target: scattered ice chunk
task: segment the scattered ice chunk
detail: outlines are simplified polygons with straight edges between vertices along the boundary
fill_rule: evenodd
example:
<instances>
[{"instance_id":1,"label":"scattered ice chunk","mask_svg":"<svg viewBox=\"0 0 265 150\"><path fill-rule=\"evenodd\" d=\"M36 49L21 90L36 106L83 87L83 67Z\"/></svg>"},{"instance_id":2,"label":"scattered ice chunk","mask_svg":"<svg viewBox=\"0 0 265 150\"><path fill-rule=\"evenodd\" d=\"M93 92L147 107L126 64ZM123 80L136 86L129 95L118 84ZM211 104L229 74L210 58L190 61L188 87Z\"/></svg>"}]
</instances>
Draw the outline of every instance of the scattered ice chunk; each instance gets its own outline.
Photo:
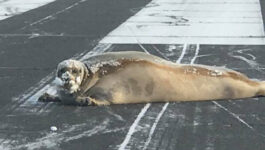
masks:
<instances>
[{"instance_id":1,"label":"scattered ice chunk","mask_svg":"<svg viewBox=\"0 0 265 150\"><path fill-rule=\"evenodd\" d=\"M50 95L56 96L58 94L57 91L57 86L51 86L47 89L46 93L48 93Z\"/></svg>"},{"instance_id":2,"label":"scattered ice chunk","mask_svg":"<svg viewBox=\"0 0 265 150\"><path fill-rule=\"evenodd\" d=\"M176 45L169 45L168 50L169 51L171 52L177 48Z\"/></svg>"},{"instance_id":3,"label":"scattered ice chunk","mask_svg":"<svg viewBox=\"0 0 265 150\"><path fill-rule=\"evenodd\" d=\"M56 126L51 126L50 129L51 131L56 132L58 130Z\"/></svg>"}]
</instances>

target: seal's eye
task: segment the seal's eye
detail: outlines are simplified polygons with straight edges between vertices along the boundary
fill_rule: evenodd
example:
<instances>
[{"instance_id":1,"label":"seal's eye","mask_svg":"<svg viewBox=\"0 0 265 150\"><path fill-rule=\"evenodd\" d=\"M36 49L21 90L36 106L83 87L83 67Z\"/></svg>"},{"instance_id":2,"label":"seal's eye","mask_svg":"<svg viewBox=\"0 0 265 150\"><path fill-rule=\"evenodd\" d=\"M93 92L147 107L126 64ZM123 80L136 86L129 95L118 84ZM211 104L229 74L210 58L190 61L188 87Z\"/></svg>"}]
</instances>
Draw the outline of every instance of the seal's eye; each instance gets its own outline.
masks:
<instances>
[{"instance_id":1,"label":"seal's eye","mask_svg":"<svg viewBox=\"0 0 265 150\"><path fill-rule=\"evenodd\" d=\"M78 70L77 69L73 69L72 72L73 74L77 74L78 72Z\"/></svg>"},{"instance_id":2,"label":"seal's eye","mask_svg":"<svg viewBox=\"0 0 265 150\"><path fill-rule=\"evenodd\" d=\"M63 76L61 75L63 74L68 70L65 68L63 68L59 70L57 76L59 77Z\"/></svg>"},{"instance_id":3,"label":"seal's eye","mask_svg":"<svg viewBox=\"0 0 265 150\"><path fill-rule=\"evenodd\" d=\"M60 73L64 73L68 70L66 68L62 68L60 71Z\"/></svg>"}]
</instances>

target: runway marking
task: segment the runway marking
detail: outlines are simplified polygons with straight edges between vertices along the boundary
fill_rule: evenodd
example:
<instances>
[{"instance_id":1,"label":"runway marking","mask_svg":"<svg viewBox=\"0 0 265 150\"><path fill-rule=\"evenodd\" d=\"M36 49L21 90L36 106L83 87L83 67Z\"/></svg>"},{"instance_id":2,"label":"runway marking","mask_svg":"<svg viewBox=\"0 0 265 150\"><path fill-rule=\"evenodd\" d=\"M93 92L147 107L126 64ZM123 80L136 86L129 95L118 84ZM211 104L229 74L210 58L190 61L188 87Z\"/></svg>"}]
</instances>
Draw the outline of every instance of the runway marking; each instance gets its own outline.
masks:
<instances>
[{"instance_id":1,"label":"runway marking","mask_svg":"<svg viewBox=\"0 0 265 150\"><path fill-rule=\"evenodd\" d=\"M136 128L139 122L146 112L150 106L151 104L150 103L146 104L142 109L141 112L140 112L135 120L131 126L123 142L120 144L119 149L120 150L125 150L125 149L131 138L131 137L135 131Z\"/></svg>"},{"instance_id":2,"label":"runway marking","mask_svg":"<svg viewBox=\"0 0 265 150\"><path fill-rule=\"evenodd\" d=\"M137 120L135 120L133 124L136 127L132 127L131 125L132 129L131 134L127 134L125 138L126 140L126 137L128 142L129 142L131 137L135 131L135 129L139 122L142 118L145 114L145 113L149 108L152 105L150 104L146 104L144 107L138 115L136 119L139 117L139 115L140 115L140 118L138 122L135 121ZM165 104L163 108L158 115L151 129L152 129L149 134L150 139L146 140L148 141L151 141L152 137L153 134L160 119L163 115L163 114L167 108L168 104ZM139 41L142 41L137 38L133 37L132 40L133 38L135 42L140 43ZM194 57L192 60L193 63L198 55L197 50ZM149 52L141 45L143 44L140 44L140 46L145 51ZM142 113L143 115L142 117L140 114ZM184 53L182 57L183 58L185 53ZM130 128L128 133L129 133L131 128ZM124 148L125 150L126 146L126 144ZM148 142L147 146L149 144ZM199 53L199 48L198 51ZM136 39L138 40L135 40ZM183 54L183 51L182 52Z\"/></svg>"},{"instance_id":3,"label":"runway marking","mask_svg":"<svg viewBox=\"0 0 265 150\"><path fill-rule=\"evenodd\" d=\"M45 21L50 20L54 18L54 16L61 14L67 11L68 10L69 10L81 4L82 3L88 1L86 0L81 0L63 9L52 14L48 16L46 16L46 17L34 22L29 24L29 25L22 27L22 29L24 29L29 26L33 26L37 24L43 23Z\"/></svg>"},{"instance_id":4,"label":"runway marking","mask_svg":"<svg viewBox=\"0 0 265 150\"><path fill-rule=\"evenodd\" d=\"M6 111L10 112L11 110L11 112L17 108L24 103L25 103L25 101L33 95L39 91L37 90L39 90L47 84L47 82L51 81L54 76L54 72L51 73L44 78L34 86L30 88L22 94L16 97L12 98L12 102L6 106L0 111L2 112L6 112ZM3 115L6 113L1 113L1 115Z\"/></svg>"},{"instance_id":5,"label":"runway marking","mask_svg":"<svg viewBox=\"0 0 265 150\"><path fill-rule=\"evenodd\" d=\"M167 108L169 104L170 103L166 103L166 105L165 103L162 109L158 115L157 116L157 117L154 122L150 130L147 141L145 142L143 150L146 150L148 146L151 141L152 137L157 125L160 120L160 119L164 113Z\"/></svg>"},{"instance_id":6,"label":"runway marking","mask_svg":"<svg viewBox=\"0 0 265 150\"><path fill-rule=\"evenodd\" d=\"M194 63L197 58L199 53L200 45L198 43L196 46L195 55L191 61L190 64L194 64Z\"/></svg>"},{"instance_id":7,"label":"runway marking","mask_svg":"<svg viewBox=\"0 0 265 150\"><path fill-rule=\"evenodd\" d=\"M265 135L262 133L258 131L252 126L250 125L238 115L234 113L228 109L217 102L216 101L212 101L212 103L213 103L217 106L225 111L236 119L241 123L254 132L259 135L263 137L264 139L265 137Z\"/></svg>"},{"instance_id":8,"label":"runway marking","mask_svg":"<svg viewBox=\"0 0 265 150\"><path fill-rule=\"evenodd\" d=\"M192 44L196 43L203 44L227 44L258 45L265 45L265 36L260 4L259 0L244 1L232 0L208 0L198 1L192 0L184 3L182 0L153 0L153 1L110 33L101 41L102 43L131 44L139 43L146 44L181 44L185 43ZM135 33L132 36L131 32Z\"/></svg>"},{"instance_id":9,"label":"runway marking","mask_svg":"<svg viewBox=\"0 0 265 150\"><path fill-rule=\"evenodd\" d=\"M232 51L228 53L228 55L237 59L241 60L245 62L251 67L256 69L260 66L259 65L256 61L256 57L250 53L244 53L252 50L246 49L239 49L241 50ZM252 58L247 58L250 57Z\"/></svg>"},{"instance_id":10,"label":"runway marking","mask_svg":"<svg viewBox=\"0 0 265 150\"><path fill-rule=\"evenodd\" d=\"M187 44L184 44L182 52L179 58L176 62L177 63L181 63L181 61L183 58L186 52L187 48Z\"/></svg>"},{"instance_id":11,"label":"runway marking","mask_svg":"<svg viewBox=\"0 0 265 150\"><path fill-rule=\"evenodd\" d=\"M241 118L237 115L234 113L230 111L226 108L217 102L216 101L212 101L215 105L224 110L234 117L235 118L240 122L250 129L252 130L256 130L254 128Z\"/></svg>"},{"instance_id":12,"label":"runway marking","mask_svg":"<svg viewBox=\"0 0 265 150\"><path fill-rule=\"evenodd\" d=\"M136 42L140 47L143 51L144 50L145 53L150 54L147 49L145 49L143 45L139 42L137 38L134 38ZM127 27L133 36L135 36L135 35L134 31L129 28L131 27Z\"/></svg>"},{"instance_id":13,"label":"runway marking","mask_svg":"<svg viewBox=\"0 0 265 150\"><path fill-rule=\"evenodd\" d=\"M119 150L124 150L129 142L131 138L131 137L135 131L138 124L141 119L144 115L151 105L152 104L148 103L142 108L141 112L140 112L131 126L124 140L120 145ZM137 38L134 39L136 42L145 53L150 54L146 48L144 48L144 46L139 42ZM131 30L130 29L130 27L127 28L129 29L132 35L134 35L134 32Z\"/></svg>"},{"instance_id":14,"label":"runway marking","mask_svg":"<svg viewBox=\"0 0 265 150\"><path fill-rule=\"evenodd\" d=\"M124 140L121 145L120 144L119 150L124 150L129 142L131 138L131 137L135 131L140 121L148 109L151 105L149 102L148 104L146 104L138 115L134 122L131 126ZM151 128L149 134L147 141L146 141L143 149L146 149L150 142L152 138L152 136L160 119L164 113L167 108L169 104L168 102L166 103L165 103L162 109L156 118L156 119ZM186 52L187 46L187 44L184 44L183 47L182 52L180 56L176 62L180 63L184 56Z\"/></svg>"},{"instance_id":15,"label":"runway marking","mask_svg":"<svg viewBox=\"0 0 265 150\"><path fill-rule=\"evenodd\" d=\"M0 2L0 20L6 19L15 15L17 15L23 13L32 9L34 9L47 4L56 1L54 0L8 0Z\"/></svg>"},{"instance_id":16,"label":"runway marking","mask_svg":"<svg viewBox=\"0 0 265 150\"><path fill-rule=\"evenodd\" d=\"M159 114L158 114L156 119L152 126L152 127L149 133L147 141L146 141L143 149L145 150L149 144L152 138L152 137L157 125L161 118L167 108L169 104L169 102L168 102L166 103L165 103L162 109ZM187 44L184 44L182 52L180 57L179 58L176 62L176 63L180 63L184 56L186 52L187 46ZM199 43L198 45L197 43L196 48L195 54L191 62L189 63L192 64L193 64L195 60L198 55L199 51Z\"/></svg>"},{"instance_id":17,"label":"runway marking","mask_svg":"<svg viewBox=\"0 0 265 150\"><path fill-rule=\"evenodd\" d=\"M52 93L56 90L54 88L55 81L53 80L55 71L53 72L47 76L41 80L41 81L19 96L13 98L13 102L6 106L0 111L2 111L7 112L5 111L11 112L19 108L21 109L25 107L31 107L31 109L30 110L26 109L29 111L31 111L35 113L37 112L41 113L45 111L48 108L43 106L46 105L50 105L46 103L42 104L38 103L37 99L40 96L45 92ZM111 46L111 44L98 44L94 49L88 52L82 53L74 57L78 60L82 60L86 59L91 56L102 53L108 50ZM34 105L33 109L32 106L32 105ZM3 115L6 113L2 113Z\"/></svg>"},{"instance_id":18,"label":"runway marking","mask_svg":"<svg viewBox=\"0 0 265 150\"><path fill-rule=\"evenodd\" d=\"M227 4L231 4L235 3L236 4L241 3L245 4L243 3L256 3L256 1L250 0L224 0L226 1L222 0L198 0L200 1L196 0L187 0L189 1L177 0L174 1L170 0L159 0L155 2L160 3L176 3L181 4L186 3L191 4L189 3L196 4L206 3L209 4L207 3L213 4L211 3L216 4L222 3L221 4L225 3Z\"/></svg>"}]
</instances>

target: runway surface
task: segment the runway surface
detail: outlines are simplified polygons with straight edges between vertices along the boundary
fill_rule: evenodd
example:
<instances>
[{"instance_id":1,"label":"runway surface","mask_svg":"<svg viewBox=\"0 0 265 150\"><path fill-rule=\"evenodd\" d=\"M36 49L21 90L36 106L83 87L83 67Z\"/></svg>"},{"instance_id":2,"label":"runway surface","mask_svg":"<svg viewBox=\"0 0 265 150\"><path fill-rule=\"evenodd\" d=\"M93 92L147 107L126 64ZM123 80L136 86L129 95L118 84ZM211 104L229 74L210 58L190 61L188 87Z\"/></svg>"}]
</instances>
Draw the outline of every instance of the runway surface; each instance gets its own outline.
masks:
<instances>
[{"instance_id":1,"label":"runway surface","mask_svg":"<svg viewBox=\"0 0 265 150\"><path fill-rule=\"evenodd\" d=\"M143 51L179 63L224 66L241 72L254 79L265 80L264 39L264 1L252 0L223 0L219 1L202 0L198 2L194 0L183 1L179 0L132 0L66 0L42 1L37 5L31 5L24 11L18 11L0 21L0 93L1 97L0 106L0 149L91 149L95 150L110 149L153 150L158 149L173 150L177 149L210 150L236 149L247 150L263 150L265 146L265 117L264 112L265 98L253 98L238 100L199 102L163 103L147 104L118 105L99 107L87 107L67 106L54 103L45 103L37 102L38 96L47 90L51 90L50 86L54 79L54 74L57 64L61 61L68 58L82 59L92 55L110 51L121 51L128 50ZM0 1L0 9L2 7L1 3L13 2L17 0ZM56 126L58 131L51 131L51 126Z\"/></svg>"}]
</instances>

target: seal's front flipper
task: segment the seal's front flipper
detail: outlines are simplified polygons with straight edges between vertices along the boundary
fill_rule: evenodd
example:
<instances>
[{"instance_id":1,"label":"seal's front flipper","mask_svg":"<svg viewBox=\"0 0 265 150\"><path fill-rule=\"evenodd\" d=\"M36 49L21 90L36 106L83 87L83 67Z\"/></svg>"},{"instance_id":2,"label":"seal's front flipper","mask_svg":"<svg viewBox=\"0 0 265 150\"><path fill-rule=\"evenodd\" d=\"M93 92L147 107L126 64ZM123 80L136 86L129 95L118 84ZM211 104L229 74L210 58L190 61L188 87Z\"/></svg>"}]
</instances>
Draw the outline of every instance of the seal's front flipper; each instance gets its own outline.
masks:
<instances>
[{"instance_id":1,"label":"seal's front flipper","mask_svg":"<svg viewBox=\"0 0 265 150\"><path fill-rule=\"evenodd\" d=\"M75 103L76 101L77 105L82 106L87 106L94 105L92 102L90 97L77 97L75 100Z\"/></svg>"},{"instance_id":2,"label":"seal's front flipper","mask_svg":"<svg viewBox=\"0 0 265 150\"><path fill-rule=\"evenodd\" d=\"M45 93L39 97L38 100L38 101L43 102L61 102L60 98L55 96L53 96L47 93Z\"/></svg>"},{"instance_id":3,"label":"seal's front flipper","mask_svg":"<svg viewBox=\"0 0 265 150\"><path fill-rule=\"evenodd\" d=\"M88 106L95 105L99 106L104 105L110 105L110 102L109 102L105 100L100 100L89 97L80 97L76 98L76 103L77 101L78 105L83 106Z\"/></svg>"}]
</instances>

